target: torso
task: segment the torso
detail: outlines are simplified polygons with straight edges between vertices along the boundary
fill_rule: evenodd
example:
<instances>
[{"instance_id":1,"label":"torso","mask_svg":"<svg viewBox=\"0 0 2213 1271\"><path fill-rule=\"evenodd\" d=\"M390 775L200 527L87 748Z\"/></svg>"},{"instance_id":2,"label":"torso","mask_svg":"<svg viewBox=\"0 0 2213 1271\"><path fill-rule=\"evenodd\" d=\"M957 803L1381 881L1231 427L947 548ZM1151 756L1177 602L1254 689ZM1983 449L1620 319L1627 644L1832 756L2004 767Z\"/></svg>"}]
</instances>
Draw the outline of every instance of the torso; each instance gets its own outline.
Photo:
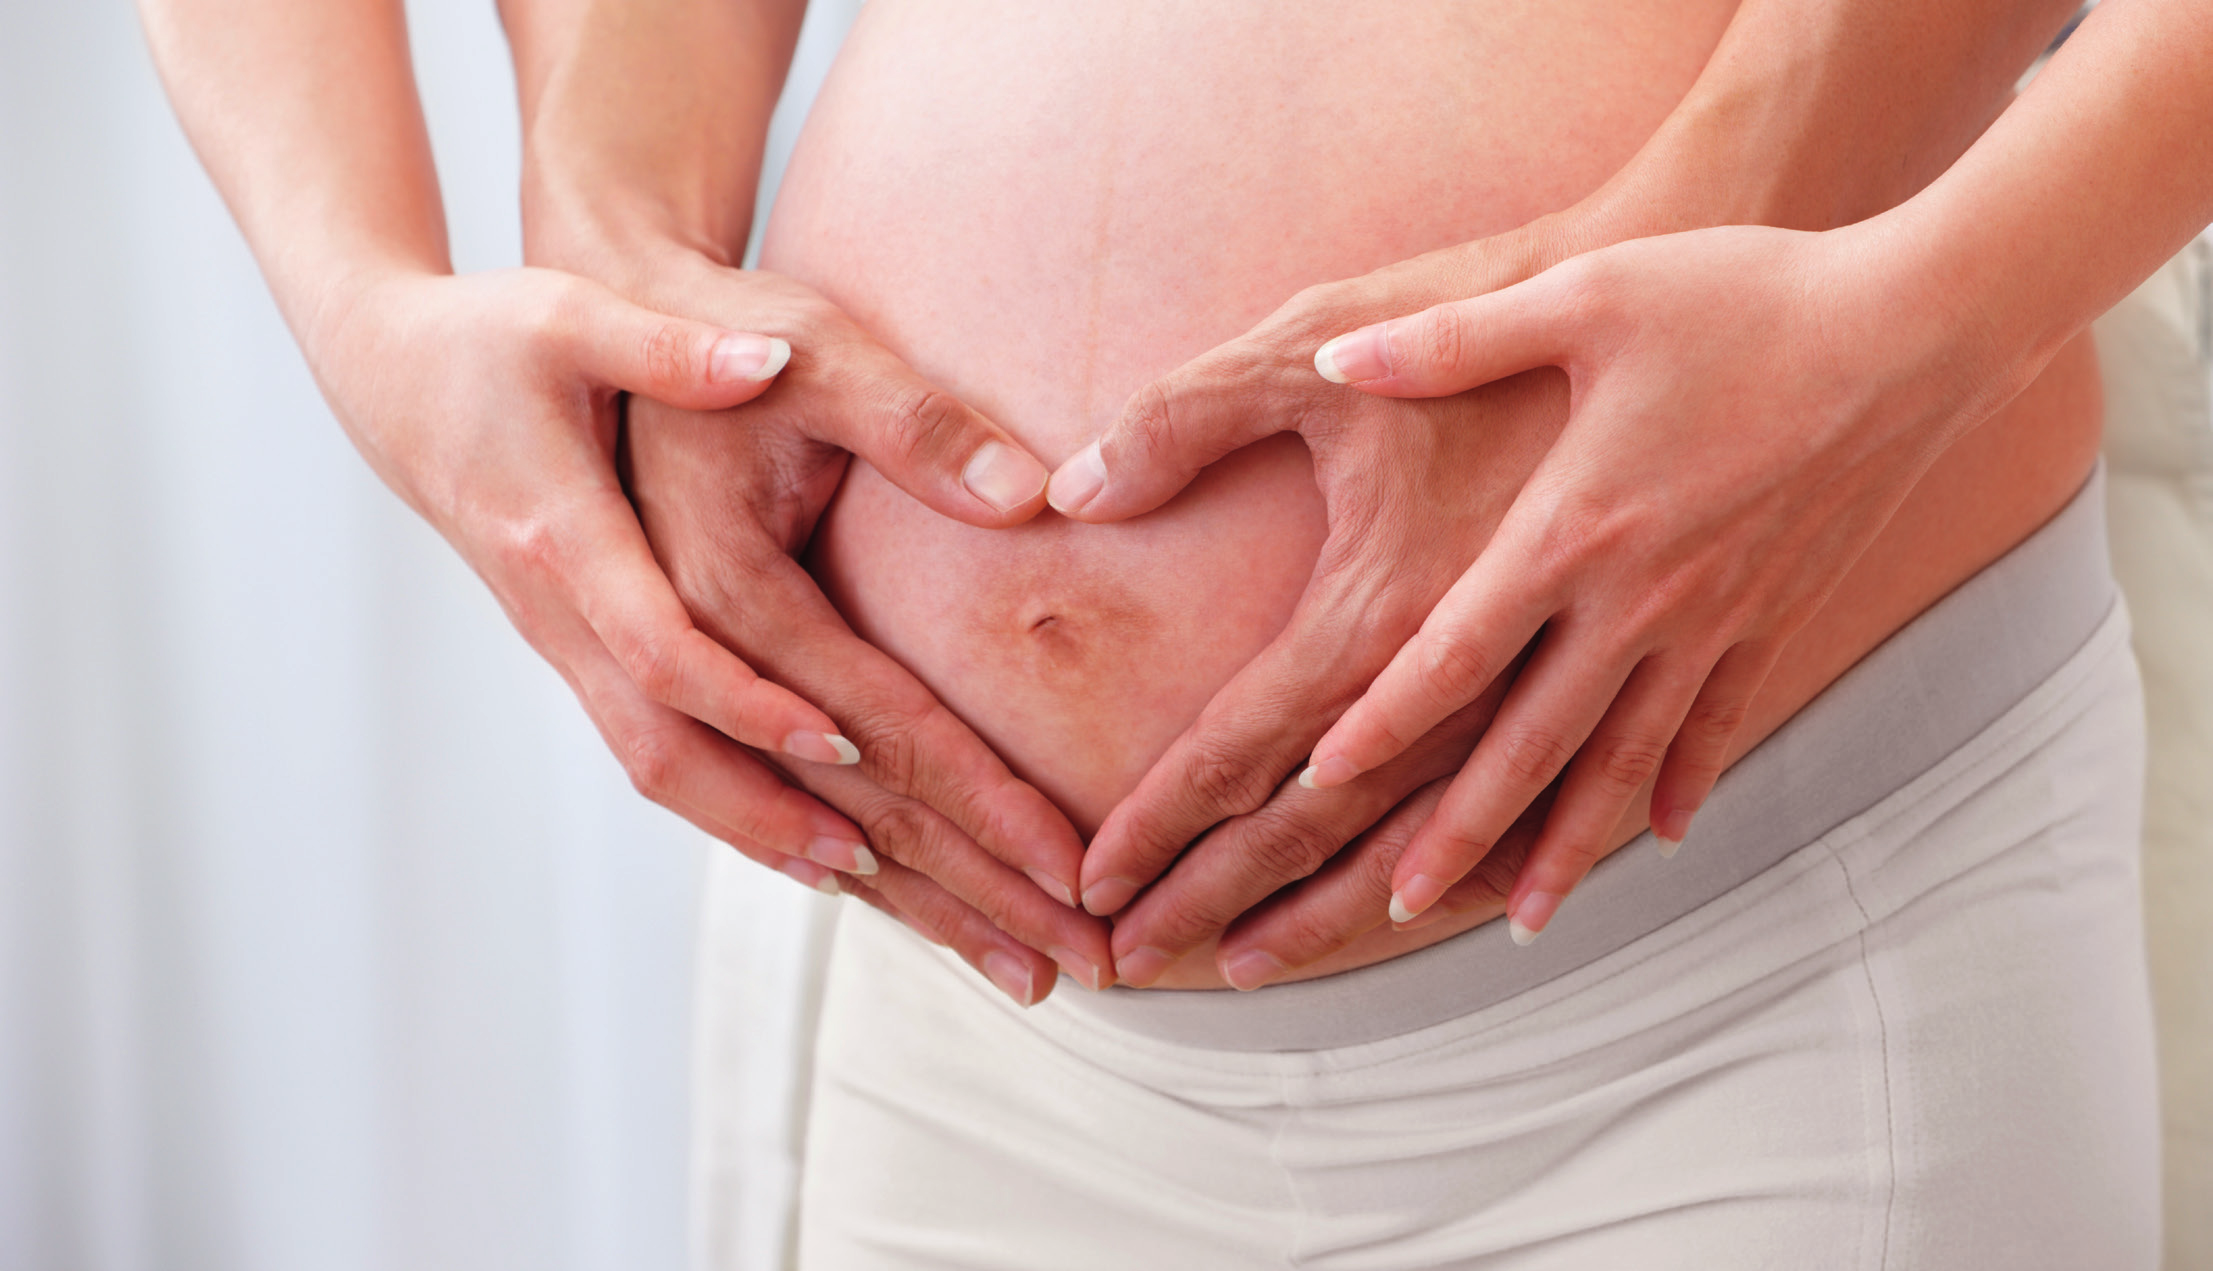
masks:
<instances>
[{"instance_id":1,"label":"torso","mask_svg":"<svg viewBox=\"0 0 2213 1271\"><path fill-rule=\"evenodd\" d=\"M1625 163L1690 86L1733 12L1727 0L1510 0L1506 3L1329 5L1248 0L1042 7L982 0L873 0L860 17L811 115L771 221L762 263L814 285L930 378L994 418L1051 466L1091 440L1142 384L1249 327L1298 289L1497 232L1578 201ZM1281 437L1225 459L1161 512L1116 526L1079 526L1049 512L1015 531L982 531L936 516L857 462L816 534L813 566L858 632L898 658L1088 832L1290 614L1324 538L1323 511L1301 443ZM1757 704L1743 745L1766 735L1895 628L2041 524L2080 483L2098 443L2096 367L2086 345L2064 352L2036 386L1948 453L1786 657ZM1330 969L1377 960L1464 930L1466 921L1362 939Z\"/></svg>"}]
</instances>

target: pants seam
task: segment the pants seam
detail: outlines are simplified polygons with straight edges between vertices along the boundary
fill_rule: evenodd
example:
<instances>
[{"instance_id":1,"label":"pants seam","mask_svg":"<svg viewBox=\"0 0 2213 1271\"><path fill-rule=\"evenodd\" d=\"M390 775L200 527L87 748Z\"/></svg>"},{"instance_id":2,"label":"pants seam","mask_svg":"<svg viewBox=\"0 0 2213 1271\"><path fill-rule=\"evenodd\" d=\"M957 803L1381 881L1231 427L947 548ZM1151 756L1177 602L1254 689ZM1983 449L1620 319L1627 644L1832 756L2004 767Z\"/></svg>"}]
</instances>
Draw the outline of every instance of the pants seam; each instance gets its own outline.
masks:
<instances>
[{"instance_id":1,"label":"pants seam","mask_svg":"<svg viewBox=\"0 0 2213 1271\"><path fill-rule=\"evenodd\" d=\"M1886 1271L1890 1265L1889 1250L1897 1198L1898 1178L1896 1104L1891 1078L1892 1055L1882 997L1869 957L1868 934L1875 922L1859 898L1853 872L1830 845L1829 850L1842 876L1847 896L1863 918L1858 937L1860 971L1868 990L1870 1006L1875 1018L1883 1104L1883 1127L1885 1170L1881 1232L1875 1265L1879 1271Z\"/></svg>"}]
</instances>

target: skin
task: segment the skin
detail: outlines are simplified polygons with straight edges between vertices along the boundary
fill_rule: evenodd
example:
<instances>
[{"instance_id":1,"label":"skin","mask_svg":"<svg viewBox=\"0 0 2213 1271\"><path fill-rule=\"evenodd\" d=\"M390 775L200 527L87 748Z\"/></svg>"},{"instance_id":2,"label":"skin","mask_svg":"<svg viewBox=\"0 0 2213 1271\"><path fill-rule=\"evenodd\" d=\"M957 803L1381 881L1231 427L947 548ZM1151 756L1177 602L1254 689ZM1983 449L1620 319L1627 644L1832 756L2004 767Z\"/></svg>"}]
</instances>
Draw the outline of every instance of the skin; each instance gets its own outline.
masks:
<instances>
[{"instance_id":1,"label":"skin","mask_svg":"<svg viewBox=\"0 0 2213 1271\"><path fill-rule=\"evenodd\" d=\"M1561 367L1572 381L1577 411L1492 542L1357 703L1315 744L1308 780L1327 789L1390 759L1431 725L1484 694L1542 625L1547 635L1469 763L1391 870L1393 917L1424 913L1520 821L1530 799L1558 781L1560 791L1510 901L1520 937L1540 930L1656 781L1654 825L1678 840L1714 775L1758 732L1765 702L1788 699L1801 649L1837 644L1822 628L1872 566L1927 570L1926 556L1885 561L1884 544L1953 473L1977 469L1937 530L1964 544L2035 503L2037 484L1989 485L1978 462L2043 447L2052 463L2021 476L2064 470L2080 439L2022 427L2040 376L2066 375L2069 340L2202 226L2213 209L2205 160L2209 92L2198 74L2209 35L2206 6L2144 0L2101 8L2038 81L1941 180L1897 210L1827 235L1721 228L1592 251L1519 287L1362 328L1317 352L1316 367L1377 396L1420 398L1453 393L1536 366ZM1182 401L1177 435L1163 444L1158 394L1123 418L1133 488L1175 483L1176 469L1253 425L1215 422Z\"/></svg>"},{"instance_id":2,"label":"skin","mask_svg":"<svg viewBox=\"0 0 2213 1271\"><path fill-rule=\"evenodd\" d=\"M1608 5L1613 22L1554 4L1438 17L1422 5L1378 14L1371 36L1341 31L1327 8L1142 7L1010 21L995 6L877 3L854 30L787 175L763 263L813 284L924 373L983 410L1048 462L1076 455L1157 378L1270 317L1279 297L1409 257L1442 274L1467 263L1416 255L1519 229L1594 196L1659 131L1698 78L1730 14ZM1369 621L1368 648L1325 625L1301 662L1327 664L1348 646L1381 666L1479 555L1562 436L1568 379L1554 371L1438 398L1383 397L1325 383L1310 365L1318 336L1287 349L1288 392L1258 370L1219 412L1176 416L1220 444L1153 489L1162 498L1203 470L1174 500L1126 523L1080 524L1056 515L988 533L945 524L857 463L816 534L813 562L827 592L863 636L892 654L1094 837L1084 879L1095 889L1129 841L1127 797L1139 800L1219 692L1263 667L1285 622L1316 606ZM1360 674L1298 721L1312 731L1234 796L1230 813L1180 826L1120 897L1086 894L1089 907L1116 913L1117 974L1134 985L1221 985L1241 922L1282 950L1280 974L1317 974L1397 955L1496 915L1478 904L1416 930L1385 929L1389 869L1413 812L1355 846L1352 862L1316 875L1306 910L1275 894L1464 761L1504 689L1498 666L1473 693L1414 731L1418 753L1336 791L1286 788L1311 742L1366 684ZM1917 491L1844 596L1788 653L1746 736L1762 736L1887 634L2036 527L2077 488L2096 448L2095 377L2085 351ZM1357 115L1377 135L1399 139L1385 161L1316 127ZM1143 453L1175 457L1186 435L1154 435ZM1403 294L1408 266L1366 304ZM1305 445L1267 440L1292 418Z\"/></svg>"},{"instance_id":3,"label":"skin","mask_svg":"<svg viewBox=\"0 0 2213 1271\"><path fill-rule=\"evenodd\" d=\"M142 8L151 47L181 121L247 237L327 399L364 457L486 580L521 633L567 680L639 790L756 860L812 887L838 889L838 877L875 879L851 887L960 950L1019 1001L1050 991L1056 949L1078 970L1105 962L1104 926L1047 897L1046 883L1067 894L1081 851L1072 827L882 659L851 678L876 696L834 699L841 719L759 672L726 631L697 625L654 554L616 470L624 393L707 411L753 401L778 377L805 382L811 410L755 437L750 487L761 540L803 522L806 497L827 497L846 447L870 454L944 514L993 525L1023 519L1042 505L1043 469L983 420L930 388L820 299L765 278L733 296L699 236L650 260L665 292L682 292L702 322L639 306L574 273L535 268L453 277L430 152L411 75L403 9L395 0L341 0L303 7L265 0L149 0ZM939 795L970 857L994 847L1042 880L990 915L868 849L906 843L939 828L885 792ZM755 122L752 157L732 166L749 184L797 12L781 23L740 28L755 93L738 95L736 118ZM855 761L846 734L879 739L905 721L937 725L911 773ZM779 673L863 663L865 652L809 629ZM744 597L788 616L814 586L797 572L749 581ZM523 74L525 106L560 105L556 74ZM537 203L566 187L537 164ZM996 440L998 464L978 466L975 455ZM810 348L788 368L790 335ZM517 52L539 48L523 30ZM693 187L692 206L716 201Z\"/></svg>"}]
</instances>

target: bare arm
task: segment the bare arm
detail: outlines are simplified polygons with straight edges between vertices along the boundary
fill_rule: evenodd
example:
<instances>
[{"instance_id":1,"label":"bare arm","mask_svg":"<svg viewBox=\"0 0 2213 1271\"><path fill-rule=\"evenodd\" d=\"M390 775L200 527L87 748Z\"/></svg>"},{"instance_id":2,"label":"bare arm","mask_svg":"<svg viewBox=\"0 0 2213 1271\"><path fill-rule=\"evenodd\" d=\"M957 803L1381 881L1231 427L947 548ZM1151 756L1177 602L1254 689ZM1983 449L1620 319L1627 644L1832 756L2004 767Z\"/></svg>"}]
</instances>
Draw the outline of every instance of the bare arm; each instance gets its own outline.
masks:
<instances>
[{"instance_id":1,"label":"bare arm","mask_svg":"<svg viewBox=\"0 0 2213 1271\"><path fill-rule=\"evenodd\" d=\"M784 763L790 778L854 817L886 860L860 894L889 901L942 937L1021 1002L1048 992L1056 965L1095 987L1111 978L1104 925L1073 906L1083 844L1071 824L896 662L855 636L795 559L854 453L943 515L986 527L1016 524L1042 509L1045 469L997 425L925 380L814 291L784 276L737 268L750 226L767 125L796 37L803 6L778 0L512 0L506 5L525 110L525 232L530 259L594 276L640 304L781 336L795 351L775 390L727 417L670 409L671 402L633 401L626 439L631 491L657 554L701 629L832 714L860 749L858 767L831 772Z\"/></svg>"},{"instance_id":2,"label":"bare arm","mask_svg":"<svg viewBox=\"0 0 2213 1271\"><path fill-rule=\"evenodd\" d=\"M2213 7L2202 0L2116 0L2097 10L2029 90L1938 180L1896 210L1818 235L1733 227L1647 240L1592 253L1524 285L1352 332L1346 342L1361 391L1399 397L1444 395L1539 364L1565 368L1577 395L1566 433L1498 537L1365 696L1316 747L1316 763L1356 771L1395 752L1392 735L1419 727L1438 704L1489 682L1480 656L1448 670L1435 655L1443 643L1512 645L1571 608L1581 626L1606 625L1611 647L1581 652L1605 676L1691 654L1692 668L1735 660L1756 670L1718 695L1709 681L1691 712L1723 710L1758 687L1760 654L1801 625L1938 457L2031 382L2058 350L2213 219ZM1518 810L1526 784L1486 742L1396 867L1393 891L1400 911L1425 910ZM1549 823L1509 901L1524 930L1539 930L1590 865L1596 826L1567 834ZM1563 804L1618 744L1658 757L1684 716L1681 703L1655 712L1623 693L1566 774ZM1624 546L1623 527L1638 527L1627 550L1534 566L1563 511L1593 540ZM1709 778L1687 786L1662 767L1654 817L1684 820Z\"/></svg>"},{"instance_id":3,"label":"bare arm","mask_svg":"<svg viewBox=\"0 0 2213 1271\"><path fill-rule=\"evenodd\" d=\"M727 407L760 395L788 352L774 339L647 312L582 279L538 269L453 277L433 166L411 72L403 10L397 0L148 0L142 9L153 50L183 124L246 234L322 388L356 445L388 484L436 526L488 582L524 635L567 678L640 787L754 857L814 886L866 862L863 835L849 820L787 785L731 739L832 764L840 757L835 723L820 710L760 676L694 628L657 565L615 477L612 450L618 393L631 389L700 408Z\"/></svg>"}]
</instances>

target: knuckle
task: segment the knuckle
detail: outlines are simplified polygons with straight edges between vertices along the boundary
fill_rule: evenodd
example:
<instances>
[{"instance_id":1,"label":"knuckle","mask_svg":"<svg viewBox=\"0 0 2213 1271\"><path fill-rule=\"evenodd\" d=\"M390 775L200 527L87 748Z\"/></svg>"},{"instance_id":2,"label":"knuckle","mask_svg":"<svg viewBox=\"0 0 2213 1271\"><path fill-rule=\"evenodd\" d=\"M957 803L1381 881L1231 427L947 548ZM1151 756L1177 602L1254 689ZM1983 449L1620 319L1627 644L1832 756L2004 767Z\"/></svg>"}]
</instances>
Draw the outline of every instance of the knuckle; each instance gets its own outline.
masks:
<instances>
[{"instance_id":1,"label":"knuckle","mask_svg":"<svg viewBox=\"0 0 2213 1271\"><path fill-rule=\"evenodd\" d=\"M884 800L869 812L864 820L870 843L878 846L894 860L926 874L931 872L928 866L936 859L935 818L922 806L908 799L897 798Z\"/></svg>"},{"instance_id":2,"label":"knuckle","mask_svg":"<svg viewBox=\"0 0 2213 1271\"><path fill-rule=\"evenodd\" d=\"M1258 825L1246 838L1243 854L1246 870L1256 884L1272 889L1313 874L1343 843L1333 828L1310 816L1286 813L1269 819L1266 825Z\"/></svg>"},{"instance_id":3,"label":"knuckle","mask_svg":"<svg viewBox=\"0 0 2213 1271\"><path fill-rule=\"evenodd\" d=\"M650 383L665 386L683 385L703 377L700 352L690 327L674 321L656 323L645 336L642 360Z\"/></svg>"},{"instance_id":4,"label":"knuckle","mask_svg":"<svg viewBox=\"0 0 2213 1271\"><path fill-rule=\"evenodd\" d=\"M1436 703L1457 710L1479 692L1491 677L1492 660L1487 649L1464 633L1448 628L1442 628L1425 637L1417 677L1420 684Z\"/></svg>"},{"instance_id":5,"label":"knuckle","mask_svg":"<svg viewBox=\"0 0 2213 1271\"><path fill-rule=\"evenodd\" d=\"M1465 321L1459 309L1450 305L1438 305L1427 310L1412 324L1410 352L1414 360L1408 370L1452 371L1462 365L1469 341Z\"/></svg>"},{"instance_id":6,"label":"knuckle","mask_svg":"<svg viewBox=\"0 0 2213 1271\"><path fill-rule=\"evenodd\" d=\"M1257 810L1275 790L1275 780L1253 768L1250 763L1207 745L1198 746L1185 766L1182 776L1185 792L1192 805L1205 812L1224 814L1241 814Z\"/></svg>"},{"instance_id":7,"label":"knuckle","mask_svg":"<svg viewBox=\"0 0 2213 1271\"><path fill-rule=\"evenodd\" d=\"M679 640L663 633L641 633L629 636L624 641L621 659L625 672L646 696L664 705L672 705L679 694L682 659Z\"/></svg>"},{"instance_id":8,"label":"knuckle","mask_svg":"<svg viewBox=\"0 0 2213 1271\"><path fill-rule=\"evenodd\" d=\"M631 784L640 795L658 804L667 804L673 796L682 760L682 745L668 728L652 727L638 730L624 738L620 750L620 759Z\"/></svg>"},{"instance_id":9,"label":"knuckle","mask_svg":"<svg viewBox=\"0 0 2213 1271\"><path fill-rule=\"evenodd\" d=\"M1500 759L1509 778L1531 789L1546 786L1563 769L1574 751L1561 735L1547 728L1523 726L1508 733L1502 741Z\"/></svg>"},{"instance_id":10,"label":"knuckle","mask_svg":"<svg viewBox=\"0 0 2213 1271\"><path fill-rule=\"evenodd\" d=\"M1682 732L1696 746L1702 749L1721 749L1740 731L1747 718L1749 703L1743 699L1733 697L1719 700L1702 700L1695 704L1685 721Z\"/></svg>"},{"instance_id":11,"label":"knuckle","mask_svg":"<svg viewBox=\"0 0 2213 1271\"><path fill-rule=\"evenodd\" d=\"M1626 796L1641 788L1659 767L1666 753L1666 742L1647 736L1613 738L1602 749L1596 773L1607 790L1613 794Z\"/></svg>"},{"instance_id":12,"label":"knuckle","mask_svg":"<svg viewBox=\"0 0 2213 1271\"><path fill-rule=\"evenodd\" d=\"M951 395L937 389L924 387L907 392L895 400L884 421L885 442L892 453L907 459L917 458L929 452L963 417L962 407Z\"/></svg>"},{"instance_id":13,"label":"knuckle","mask_svg":"<svg viewBox=\"0 0 2213 1271\"><path fill-rule=\"evenodd\" d=\"M512 576L535 577L557 572L563 555L559 527L542 513L505 520L492 531L492 554L504 572Z\"/></svg>"},{"instance_id":14,"label":"knuckle","mask_svg":"<svg viewBox=\"0 0 2213 1271\"><path fill-rule=\"evenodd\" d=\"M857 729L861 736L864 772L887 790L903 795L916 794L922 776L924 747L918 722L904 717L876 721L864 728Z\"/></svg>"}]
</instances>

